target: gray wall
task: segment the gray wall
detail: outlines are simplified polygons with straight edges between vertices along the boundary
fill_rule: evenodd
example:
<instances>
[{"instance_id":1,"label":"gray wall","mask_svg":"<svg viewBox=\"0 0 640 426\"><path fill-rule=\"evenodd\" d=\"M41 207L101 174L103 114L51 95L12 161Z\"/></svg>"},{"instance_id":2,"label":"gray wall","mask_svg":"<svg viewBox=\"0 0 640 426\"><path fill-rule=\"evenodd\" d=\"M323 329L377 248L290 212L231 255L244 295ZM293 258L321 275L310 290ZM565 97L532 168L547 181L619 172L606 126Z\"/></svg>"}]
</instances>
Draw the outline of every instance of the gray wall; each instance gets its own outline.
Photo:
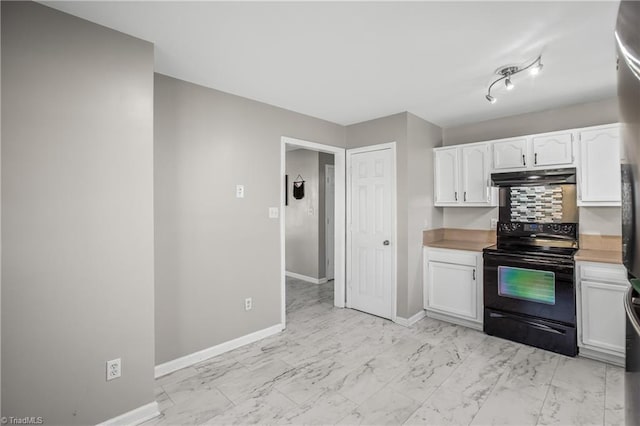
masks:
<instances>
[{"instance_id":1,"label":"gray wall","mask_svg":"<svg viewBox=\"0 0 640 426\"><path fill-rule=\"evenodd\" d=\"M445 146L539 133L618 122L619 118L617 97L598 101L585 103L559 108L517 115L443 129L443 142Z\"/></svg>"},{"instance_id":2,"label":"gray wall","mask_svg":"<svg viewBox=\"0 0 640 426\"><path fill-rule=\"evenodd\" d=\"M319 152L303 149L286 152L286 172L289 176L289 184L287 189L289 193L289 204L285 207L286 265L287 271L313 278L321 278L319 267L319 240L321 239L319 231L319 217L320 213L319 204L320 199L319 182ZM305 193L303 199L294 199L293 194L293 184L299 174L305 180L304 187Z\"/></svg>"},{"instance_id":3,"label":"gray wall","mask_svg":"<svg viewBox=\"0 0 640 426\"><path fill-rule=\"evenodd\" d=\"M153 401L154 351L153 191L153 45L32 2L2 3L2 231L2 407L4 416L43 416L47 424L96 424ZM121 357L123 377L105 382L105 361Z\"/></svg>"},{"instance_id":4,"label":"gray wall","mask_svg":"<svg viewBox=\"0 0 640 426\"><path fill-rule=\"evenodd\" d=\"M616 97L599 101L580 104L549 110L524 114L449 128L443 129L444 145L452 145L567 129L619 122L618 102ZM613 235L621 235L621 217L620 208L612 207L580 207L580 229L581 233ZM490 229L490 219L498 216L497 208L444 208L444 227L470 229Z\"/></svg>"},{"instance_id":5,"label":"gray wall","mask_svg":"<svg viewBox=\"0 0 640 426\"><path fill-rule=\"evenodd\" d=\"M432 177L433 172L432 148L441 144L441 129L411 114L405 112L398 114L348 126L346 137L348 149L396 141L397 186L396 190L397 204L397 315L403 318L407 318L420 311L422 302L421 273L418 268L421 263L420 255L422 251L421 232L429 223L437 227L441 227L441 214L432 207L433 190Z\"/></svg>"},{"instance_id":6,"label":"gray wall","mask_svg":"<svg viewBox=\"0 0 640 426\"><path fill-rule=\"evenodd\" d=\"M434 201L433 184L433 148L442 145L442 129L412 114L407 114L408 123L407 140L407 171L408 175L407 188L407 242L408 248L407 252L408 260L406 315L410 317L423 309L422 251L423 243L422 233L423 229L440 228L443 224L443 215L442 210L433 206Z\"/></svg>"},{"instance_id":7,"label":"gray wall","mask_svg":"<svg viewBox=\"0 0 640 426\"><path fill-rule=\"evenodd\" d=\"M321 152L319 154L319 191L318 224L319 230L318 253L318 273L320 278L326 277L326 211L325 213L326 205L325 200L326 174L325 165L335 165L335 155ZM335 257L334 259L334 268L335 266Z\"/></svg>"},{"instance_id":8,"label":"gray wall","mask_svg":"<svg viewBox=\"0 0 640 426\"><path fill-rule=\"evenodd\" d=\"M159 364L280 323L280 279L279 220L268 219L268 208L281 204L280 148L282 135L335 146L344 146L344 127L314 118L156 74L155 85L155 166L156 328L156 363ZM235 184L245 184L245 199L235 198ZM253 311L244 311L245 297L253 297Z\"/></svg>"}]
</instances>

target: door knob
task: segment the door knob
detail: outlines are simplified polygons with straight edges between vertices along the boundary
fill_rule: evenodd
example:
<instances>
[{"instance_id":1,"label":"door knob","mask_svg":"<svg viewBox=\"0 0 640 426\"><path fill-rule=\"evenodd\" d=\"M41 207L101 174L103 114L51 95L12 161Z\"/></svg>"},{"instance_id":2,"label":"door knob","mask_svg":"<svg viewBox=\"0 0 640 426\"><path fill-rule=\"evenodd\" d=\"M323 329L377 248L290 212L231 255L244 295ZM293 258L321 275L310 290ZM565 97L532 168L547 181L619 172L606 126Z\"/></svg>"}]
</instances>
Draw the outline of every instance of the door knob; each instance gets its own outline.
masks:
<instances>
[{"instance_id":1,"label":"door knob","mask_svg":"<svg viewBox=\"0 0 640 426\"><path fill-rule=\"evenodd\" d=\"M384 242L383 240L383 245L387 246L390 245L390 241L389 240L385 240Z\"/></svg>"}]
</instances>

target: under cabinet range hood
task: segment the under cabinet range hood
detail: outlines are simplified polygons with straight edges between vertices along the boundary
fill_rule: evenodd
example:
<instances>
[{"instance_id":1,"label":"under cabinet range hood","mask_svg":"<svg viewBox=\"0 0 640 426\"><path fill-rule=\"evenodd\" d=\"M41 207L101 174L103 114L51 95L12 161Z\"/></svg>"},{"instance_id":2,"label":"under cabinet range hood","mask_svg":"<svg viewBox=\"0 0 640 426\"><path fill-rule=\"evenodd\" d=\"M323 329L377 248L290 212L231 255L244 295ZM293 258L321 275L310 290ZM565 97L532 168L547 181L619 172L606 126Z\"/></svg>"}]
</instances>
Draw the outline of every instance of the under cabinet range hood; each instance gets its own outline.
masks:
<instances>
[{"instance_id":1,"label":"under cabinet range hood","mask_svg":"<svg viewBox=\"0 0 640 426\"><path fill-rule=\"evenodd\" d=\"M544 170L524 171L500 173L493 173L491 176L492 185L500 187L525 186L535 186L565 184L576 184L576 168L565 168L563 169L550 169Z\"/></svg>"}]
</instances>

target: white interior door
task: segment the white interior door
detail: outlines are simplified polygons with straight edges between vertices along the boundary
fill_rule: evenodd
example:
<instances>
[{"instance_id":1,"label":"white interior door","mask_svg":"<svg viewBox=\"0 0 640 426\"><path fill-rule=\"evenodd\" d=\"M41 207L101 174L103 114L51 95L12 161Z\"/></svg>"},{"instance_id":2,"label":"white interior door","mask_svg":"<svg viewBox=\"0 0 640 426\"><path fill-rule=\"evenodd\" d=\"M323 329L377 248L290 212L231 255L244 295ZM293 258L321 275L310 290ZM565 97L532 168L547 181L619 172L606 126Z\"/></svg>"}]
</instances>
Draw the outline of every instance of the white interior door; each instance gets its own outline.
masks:
<instances>
[{"instance_id":1,"label":"white interior door","mask_svg":"<svg viewBox=\"0 0 640 426\"><path fill-rule=\"evenodd\" d=\"M334 279L334 239L335 227L334 223L335 205L335 167L332 165L325 165L325 237L326 277L328 281Z\"/></svg>"},{"instance_id":2,"label":"white interior door","mask_svg":"<svg viewBox=\"0 0 640 426\"><path fill-rule=\"evenodd\" d=\"M349 307L389 319L394 319L395 289L395 223L393 206L395 186L394 153L392 148L379 149L371 148L376 150L348 150L349 174L349 197L348 202L350 230L350 249L348 266L349 284L347 291Z\"/></svg>"}]
</instances>

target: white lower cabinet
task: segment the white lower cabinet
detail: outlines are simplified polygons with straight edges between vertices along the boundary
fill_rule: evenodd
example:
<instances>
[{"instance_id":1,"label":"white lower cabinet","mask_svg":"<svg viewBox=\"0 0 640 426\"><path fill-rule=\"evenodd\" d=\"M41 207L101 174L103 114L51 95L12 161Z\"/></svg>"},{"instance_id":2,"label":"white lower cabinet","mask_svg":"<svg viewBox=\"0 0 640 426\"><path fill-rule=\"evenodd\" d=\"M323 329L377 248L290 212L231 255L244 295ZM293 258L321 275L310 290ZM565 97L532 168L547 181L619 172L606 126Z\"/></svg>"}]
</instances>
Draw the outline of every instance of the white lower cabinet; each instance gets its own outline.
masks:
<instances>
[{"instance_id":1,"label":"white lower cabinet","mask_svg":"<svg viewBox=\"0 0 640 426\"><path fill-rule=\"evenodd\" d=\"M424 247L424 286L423 290L424 298L424 306L429 316L482 330L483 305L482 300L482 253L457 250Z\"/></svg>"},{"instance_id":2,"label":"white lower cabinet","mask_svg":"<svg viewBox=\"0 0 640 426\"><path fill-rule=\"evenodd\" d=\"M623 298L629 284L626 278L626 270L622 265L588 262L577 262L577 271L578 283L577 287L578 343L580 350L580 355L624 366L625 354L625 313L623 303Z\"/></svg>"}]
</instances>

